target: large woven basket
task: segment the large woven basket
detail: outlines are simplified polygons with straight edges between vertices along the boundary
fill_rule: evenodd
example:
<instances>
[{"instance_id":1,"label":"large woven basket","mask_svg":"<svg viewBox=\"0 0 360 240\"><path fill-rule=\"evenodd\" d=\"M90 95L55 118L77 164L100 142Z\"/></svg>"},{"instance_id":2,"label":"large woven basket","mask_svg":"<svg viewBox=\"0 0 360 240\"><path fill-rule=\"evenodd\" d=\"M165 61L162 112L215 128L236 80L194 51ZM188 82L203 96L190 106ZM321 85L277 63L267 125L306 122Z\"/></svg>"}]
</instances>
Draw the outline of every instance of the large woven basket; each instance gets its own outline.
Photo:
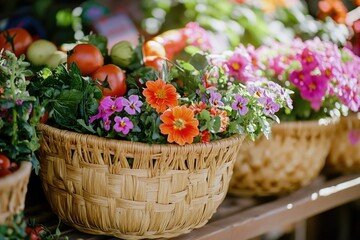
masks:
<instances>
[{"instance_id":1,"label":"large woven basket","mask_svg":"<svg viewBox=\"0 0 360 240\"><path fill-rule=\"evenodd\" d=\"M229 192L231 194L241 196L277 196L286 194L298 189L306 185L318 176L323 167L330 148L331 140L334 130L333 124L321 125L316 121L285 122L272 126L272 132L271 137L268 141L264 136L253 142L248 140L242 144L235 164L233 176L230 183Z\"/></svg>"},{"instance_id":2,"label":"large woven basket","mask_svg":"<svg viewBox=\"0 0 360 240\"><path fill-rule=\"evenodd\" d=\"M171 144L155 145L107 139L91 135L80 134L41 124L38 129L42 131L41 138L40 159L41 165L40 176L45 194L54 212L66 223L81 231L93 234L110 235L127 239L157 238L162 237L169 238L186 233L207 223L223 200L227 192L236 156L243 140L243 136L236 136L206 144L195 144L180 146Z\"/></svg>"},{"instance_id":3,"label":"large woven basket","mask_svg":"<svg viewBox=\"0 0 360 240\"><path fill-rule=\"evenodd\" d=\"M360 172L360 141L355 144L351 144L349 138L350 131L360 131L360 116L352 115L348 117L343 117L336 126L336 133L332 143L329 155L326 162L326 169L330 172L343 173Z\"/></svg>"},{"instance_id":4,"label":"large woven basket","mask_svg":"<svg viewBox=\"0 0 360 240\"><path fill-rule=\"evenodd\" d=\"M31 172L32 167L30 162L24 162L24 161L20 163L19 169L10 174L0 178L0 225L8 225L11 223L12 219L15 214L19 214L24 209L26 193L27 193L27 188Z\"/></svg>"}]
</instances>

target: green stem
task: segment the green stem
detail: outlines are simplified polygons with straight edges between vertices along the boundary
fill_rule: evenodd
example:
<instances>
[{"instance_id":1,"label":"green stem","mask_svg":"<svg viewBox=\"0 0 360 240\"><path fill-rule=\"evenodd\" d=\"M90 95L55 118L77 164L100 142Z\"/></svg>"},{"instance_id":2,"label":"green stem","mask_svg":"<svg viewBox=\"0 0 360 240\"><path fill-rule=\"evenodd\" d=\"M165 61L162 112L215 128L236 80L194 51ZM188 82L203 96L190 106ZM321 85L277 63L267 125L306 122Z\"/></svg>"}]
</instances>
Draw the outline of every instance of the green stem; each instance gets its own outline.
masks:
<instances>
[{"instance_id":1,"label":"green stem","mask_svg":"<svg viewBox=\"0 0 360 240\"><path fill-rule=\"evenodd\" d=\"M10 81L12 94L12 98L14 105L13 110L12 108L13 117L12 121L13 125L12 142L13 145L16 145L17 139L17 132L18 128L17 121L16 102L16 90L15 81L16 73L15 75L16 69L16 59L13 59L11 69ZM10 56L13 58L15 58L15 56Z\"/></svg>"}]
</instances>

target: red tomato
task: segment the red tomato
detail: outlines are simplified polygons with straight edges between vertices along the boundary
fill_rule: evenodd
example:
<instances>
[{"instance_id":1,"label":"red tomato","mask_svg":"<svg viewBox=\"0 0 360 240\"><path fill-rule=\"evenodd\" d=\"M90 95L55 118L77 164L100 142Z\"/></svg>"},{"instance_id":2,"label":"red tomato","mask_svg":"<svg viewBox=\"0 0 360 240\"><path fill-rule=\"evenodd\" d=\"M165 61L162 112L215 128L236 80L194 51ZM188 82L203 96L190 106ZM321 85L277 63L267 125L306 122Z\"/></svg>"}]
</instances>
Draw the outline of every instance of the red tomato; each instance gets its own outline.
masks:
<instances>
[{"instance_id":1,"label":"red tomato","mask_svg":"<svg viewBox=\"0 0 360 240\"><path fill-rule=\"evenodd\" d=\"M25 231L27 234L30 240L39 240L40 238L37 233L36 230L32 229L34 228L26 227Z\"/></svg>"},{"instance_id":2,"label":"red tomato","mask_svg":"<svg viewBox=\"0 0 360 240\"><path fill-rule=\"evenodd\" d=\"M46 123L49 117L49 113L47 112L46 111L40 119L41 124L42 123Z\"/></svg>"},{"instance_id":3,"label":"red tomato","mask_svg":"<svg viewBox=\"0 0 360 240\"><path fill-rule=\"evenodd\" d=\"M27 49L32 42L33 41L32 37L28 31L22 28L16 27L18 28L13 28L5 30L4 31L0 33L0 49L4 49L13 52L18 58L21 54L25 54Z\"/></svg>"},{"instance_id":4,"label":"red tomato","mask_svg":"<svg viewBox=\"0 0 360 240\"><path fill-rule=\"evenodd\" d=\"M99 49L93 45L91 44L87 44L83 43L85 44L79 44L75 46L72 50L68 51L68 55L67 62L68 66L73 62L75 62L79 68L83 76L90 75L93 73L104 64L104 59Z\"/></svg>"},{"instance_id":5,"label":"red tomato","mask_svg":"<svg viewBox=\"0 0 360 240\"><path fill-rule=\"evenodd\" d=\"M153 40L148 40L150 41L145 42L143 46L143 54L145 58L150 56L165 57L166 57L166 53L165 49L162 44L158 42Z\"/></svg>"},{"instance_id":6,"label":"red tomato","mask_svg":"<svg viewBox=\"0 0 360 240\"><path fill-rule=\"evenodd\" d=\"M98 80L102 82L106 79L108 81L110 88L105 88L99 85L100 89L102 90L103 96L109 96L116 97L123 96L126 92L127 88L126 83L126 76L123 70L117 66L113 64L108 64L99 68L96 72L92 74L92 79L94 80Z\"/></svg>"},{"instance_id":7,"label":"red tomato","mask_svg":"<svg viewBox=\"0 0 360 240\"><path fill-rule=\"evenodd\" d=\"M11 165L10 162L9 158L6 156L2 154L0 154L0 169L9 169L10 165Z\"/></svg>"}]
</instances>

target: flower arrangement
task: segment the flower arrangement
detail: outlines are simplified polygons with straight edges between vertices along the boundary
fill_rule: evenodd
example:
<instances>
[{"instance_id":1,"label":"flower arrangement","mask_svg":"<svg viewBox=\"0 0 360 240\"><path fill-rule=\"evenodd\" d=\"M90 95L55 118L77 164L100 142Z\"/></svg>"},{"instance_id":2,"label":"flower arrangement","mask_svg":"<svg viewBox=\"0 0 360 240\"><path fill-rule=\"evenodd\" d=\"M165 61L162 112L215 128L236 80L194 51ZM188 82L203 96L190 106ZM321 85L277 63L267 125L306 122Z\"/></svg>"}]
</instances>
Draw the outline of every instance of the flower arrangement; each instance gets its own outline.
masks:
<instances>
[{"instance_id":1,"label":"flower arrangement","mask_svg":"<svg viewBox=\"0 0 360 240\"><path fill-rule=\"evenodd\" d=\"M316 38L311 40L294 39L290 44L274 42L271 46L264 45L256 49L251 45L246 48L242 45L238 46L235 50L227 53L219 57L218 64L223 66L227 75L235 79L246 83L256 81L260 81L264 78L269 79L294 92L291 96L293 103L293 111L289 108L285 108L279 111L276 115L282 120L300 120L319 119L325 117L338 117L341 115L346 115L348 109L355 112L360 108L360 80L359 58L346 48L340 48L333 43Z\"/></svg>"},{"instance_id":2,"label":"flower arrangement","mask_svg":"<svg viewBox=\"0 0 360 240\"><path fill-rule=\"evenodd\" d=\"M31 161L35 169L38 163L35 152L39 147L39 140L37 134L36 127L42 114L42 109L37 103L36 98L30 95L27 89L29 82L28 78L33 74L29 69L30 64L24 60L24 54L18 58L11 52L5 51L0 54L0 117L0 156L2 161L0 165L1 175L7 175L13 170L17 169L17 165L22 161Z\"/></svg>"},{"instance_id":3,"label":"flower arrangement","mask_svg":"<svg viewBox=\"0 0 360 240\"><path fill-rule=\"evenodd\" d=\"M106 95L104 91L106 87L106 81L99 85L99 81L89 76L82 76L76 64L62 65L53 70L46 68L40 71L32 81L31 89L46 106L49 112L48 124L63 128L85 133L95 134L103 137L150 143L175 143L181 145L199 142L207 142L231 136L235 134L249 135L253 139L261 133L270 134L270 122L279 120L275 115L289 100L289 92L285 91L281 86L271 82L254 82L247 86L238 81L230 81L221 67L211 64L212 55L201 53L194 54L188 61L183 60L165 61L162 69L144 66L144 46L146 42L134 48L132 62L123 70L126 76L126 93L122 95ZM263 96L259 98L258 92L262 92Z\"/></svg>"}]
</instances>

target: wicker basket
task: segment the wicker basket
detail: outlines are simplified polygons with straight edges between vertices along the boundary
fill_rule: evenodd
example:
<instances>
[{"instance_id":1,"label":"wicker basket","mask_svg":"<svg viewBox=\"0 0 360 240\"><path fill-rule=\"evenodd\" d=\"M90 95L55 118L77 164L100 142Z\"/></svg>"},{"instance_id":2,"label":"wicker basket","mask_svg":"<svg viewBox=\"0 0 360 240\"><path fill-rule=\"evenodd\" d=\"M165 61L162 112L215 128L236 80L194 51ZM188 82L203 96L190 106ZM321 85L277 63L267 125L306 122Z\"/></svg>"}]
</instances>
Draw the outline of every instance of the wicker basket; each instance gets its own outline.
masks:
<instances>
[{"instance_id":1,"label":"wicker basket","mask_svg":"<svg viewBox=\"0 0 360 240\"><path fill-rule=\"evenodd\" d=\"M321 125L316 121L307 121L303 122L286 122L272 126L272 132L271 139L267 140L264 136L254 142L248 140L242 144L234 169L234 173L229 186L229 193L233 195L244 196L277 196L286 194L298 189L313 180L319 174L323 167L330 148L332 134L334 133L334 129L333 124Z\"/></svg>"},{"instance_id":2,"label":"wicker basket","mask_svg":"<svg viewBox=\"0 0 360 240\"><path fill-rule=\"evenodd\" d=\"M0 225L9 225L11 222L14 215L19 213L24 209L26 193L27 193L27 188L31 172L32 166L30 162L21 162L19 169L12 173L4 177L0 178Z\"/></svg>"},{"instance_id":3,"label":"wicker basket","mask_svg":"<svg viewBox=\"0 0 360 240\"><path fill-rule=\"evenodd\" d=\"M189 232L206 224L226 195L236 156L243 140L243 136L236 136L206 144L195 144L180 146L171 144L155 145L107 139L91 135L80 134L51 127L42 123L39 128L42 132L41 136L40 159L41 165L40 176L45 194L54 212L66 223L81 231L93 234L109 235L127 239L157 238L162 237L169 238ZM128 162L133 162L131 167Z\"/></svg>"},{"instance_id":4,"label":"wicker basket","mask_svg":"<svg viewBox=\"0 0 360 240\"><path fill-rule=\"evenodd\" d=\"M349 134L351 130L360 131L360 115L357 117L356 115L352 115L346 118L342 118L337 125L335 137L332 143L329 155L326 162L326 169L330 172L343 173L360 172L360 142L358 142L354 145L350 143L349 138Z\"/></svg>"}]
</instances>

